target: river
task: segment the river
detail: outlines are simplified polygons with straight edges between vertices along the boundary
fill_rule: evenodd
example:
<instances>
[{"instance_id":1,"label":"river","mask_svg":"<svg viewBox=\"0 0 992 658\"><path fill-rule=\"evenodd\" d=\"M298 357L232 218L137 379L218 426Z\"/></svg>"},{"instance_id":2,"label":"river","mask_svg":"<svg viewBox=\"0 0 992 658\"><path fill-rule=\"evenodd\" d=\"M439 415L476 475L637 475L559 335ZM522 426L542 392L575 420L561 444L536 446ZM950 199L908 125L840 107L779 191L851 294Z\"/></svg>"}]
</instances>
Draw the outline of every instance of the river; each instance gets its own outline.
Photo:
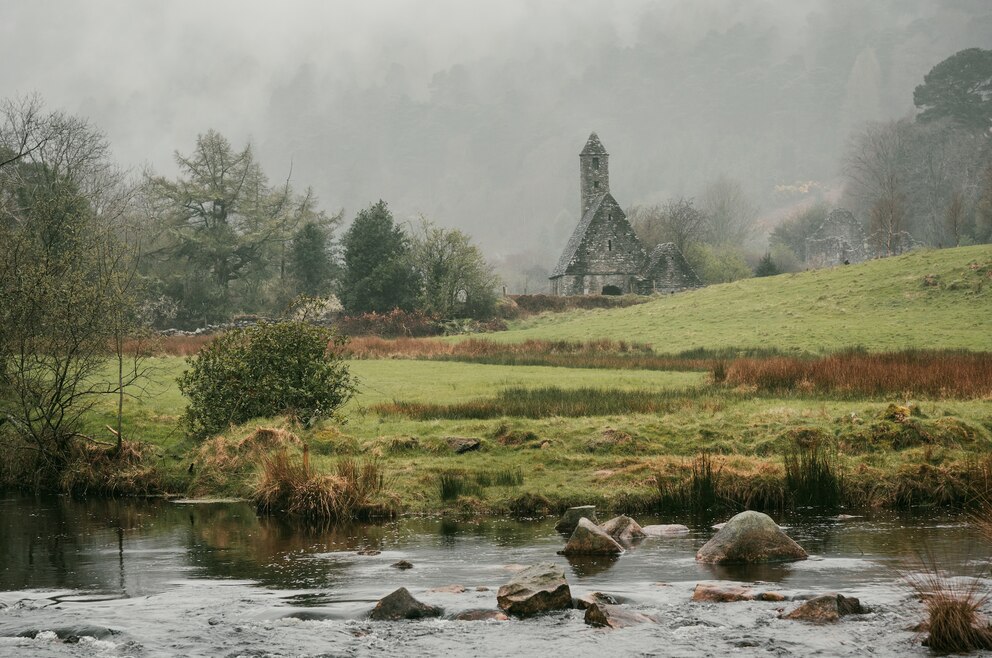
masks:
<instances>
[{"instance_id":1,"label":"river","mask_svg":"<svg viewBox=\"0 0 992 658\"><path fill-rule=\"evenodd\" d=\"M683 522L691 527L689 535L646 539L618 559L571 563L557 554L565 540L553 530L554 520L401 518L387 523L311 530L261 517L244 503L181 503L158 500L73 500L62 497L38 498L9 495L0 499L0 656L345 656L486 655L797 656L930 656L912 627L923 619L922 608L905 583L905 574L920 570L921 555L929 555L953 576L970 577L983 572L992 552L963 518L934 514L870 514L842 521L807 513L778 520L811 555L811 560L784 565L729 569L696 564L693 554L713 533L708 521L644 517L641 524ZM659 621L614 631L586 627L580 610L566 611L526 620L467 622L449 618L460 611L496 608L496 590L511 577L514 567L550 560L564 566L574 597L599 590L624 599L624 604ZM697 582L750 583L791 596L832 591L860 598L872 611L825 627L777 618L792 602L697 603L690 600ZM423 621L371 622L364 618L377 600L402 585L423 602L443 606L447 617ZM390 566L401 559L415 565L406 571ZM465 592L430 591L453 585L463 585Z\"/></svg>"}]
</instances>

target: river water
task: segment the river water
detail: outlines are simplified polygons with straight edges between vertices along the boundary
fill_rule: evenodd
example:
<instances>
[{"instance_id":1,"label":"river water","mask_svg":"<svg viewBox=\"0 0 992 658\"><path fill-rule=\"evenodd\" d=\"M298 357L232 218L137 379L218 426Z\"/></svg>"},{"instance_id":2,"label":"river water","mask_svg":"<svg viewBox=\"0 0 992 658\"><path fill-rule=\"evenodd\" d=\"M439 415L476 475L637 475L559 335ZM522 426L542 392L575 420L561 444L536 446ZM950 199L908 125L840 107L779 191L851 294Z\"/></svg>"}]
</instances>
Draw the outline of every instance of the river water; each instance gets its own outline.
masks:
<instances>
[{"instance_id":1,"label":"river water","mask_svg":"<svg viewBox=\"0 0 992 658\"><path fill-rule=\"evenodd\" d=\"M707 522L643 517L641 523L684 522L693 529L687 536L648 538L616 560L571 563L557 554L565 540L553 530L554 520L487 519L478 521L408 518L382 524L308 530L257 517L250 506L238 502L208 504L111 500L87 501L9 496L0 499L0 656L404 656L427 655L852 656L929 656L912 627L922 620L922 609L905 584L905 573L920 570L920 556L931 555L951 576L972 577L983 573L992 552L962 517L870 515L842 521L807 514L779 520L812 557L808 562L724 570L695 563L694 553L714 533ZM658 622L612 631L587 627L579 610L524 620L466 622L449 618L460 611L496 608L496 591L517 566L552 560L563 565L574 597L599 590L621 598L629 608L657 617ZM777 618L792 602L695 603L690 600L695 584L715 581L750 584L792 596L831 590L857 597L873 611L825 627ZM422 621L370 622L364 618L377 600L402 585L421 601L445 607L446 618ZM390 566L402 558L415 566L405 572ZM463 593L430 590L452 585L465 586ZM364 548L379 554L358 555Z\"/></svg>"}]
</instances>

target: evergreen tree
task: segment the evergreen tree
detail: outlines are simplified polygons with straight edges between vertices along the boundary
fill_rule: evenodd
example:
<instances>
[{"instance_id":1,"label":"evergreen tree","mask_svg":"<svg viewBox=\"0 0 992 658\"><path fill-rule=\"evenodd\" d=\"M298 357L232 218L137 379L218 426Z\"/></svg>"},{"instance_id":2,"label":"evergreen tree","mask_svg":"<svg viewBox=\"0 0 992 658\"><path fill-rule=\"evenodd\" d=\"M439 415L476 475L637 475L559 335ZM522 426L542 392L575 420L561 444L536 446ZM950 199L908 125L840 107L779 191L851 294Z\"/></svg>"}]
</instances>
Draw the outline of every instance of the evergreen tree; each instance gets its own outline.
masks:
<instances>
[{"instance_id":1,"label":"evergreen tree","mask_svg":"<svg viewBox=\"0 0 992 658\"><path fill-rule=\"evenodd\" d=\"M329 230L313 220L304 224L294 235L290 244L289 269L294 281L296 293L311 296L322 296L326 294L334 274L335 267L330 246Z\"/></svg>"},{"instance_id":2,"label":"evergreen tree","mask_svg":"<svg viewBox=\"0 0 992 658\"><path fill-rule=\"evenodd\" d=\"M917 118L922 123L947 117L968 128L985 133L992 127L992 50L972 48L960 51L937 64L924 77L924 82L914 90L914 104L922 110Z\"/></svg>"},{"instance_id":3,"label":"evergreen tree","mask_svg":"<svg viewBox=\"0 0 992 658\"><path fill-rule=\"evenodd\" d=\"M781 272L772 259L772 258L770 253L766 253L759 262L755 270L755 277L761 277L772 276L780 274Z\"/></svg>"},{"instance_id":4,"label":"evergreen tree","mask_svg":"<svg viewBox=\"0 0 992 658\"><path fill-rule=\"evenodd\" d=\"M415 307L420 287L419 278L411 263L409 240L400 227L396 225L386 203L381 200L360 212L342 239L344 269L341 288L340 299L346 311L352 314L367 312L387 312L394 309L411 310Z\"/></svg>"}]
</instances>

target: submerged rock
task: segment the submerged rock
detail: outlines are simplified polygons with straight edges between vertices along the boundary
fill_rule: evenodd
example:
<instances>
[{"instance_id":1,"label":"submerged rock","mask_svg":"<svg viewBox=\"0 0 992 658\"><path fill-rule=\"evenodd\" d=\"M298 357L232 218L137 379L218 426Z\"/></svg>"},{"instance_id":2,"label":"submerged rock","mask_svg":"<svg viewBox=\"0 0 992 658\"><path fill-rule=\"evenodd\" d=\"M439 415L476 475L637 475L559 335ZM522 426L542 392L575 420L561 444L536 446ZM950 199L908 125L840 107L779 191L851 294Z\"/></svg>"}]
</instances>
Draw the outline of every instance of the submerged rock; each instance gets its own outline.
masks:
<instances>
[{"instance_id":1,"label":"submerged rock","mask_svg":"<svg viewBox=\"0 0 992 658\"><path fill-rule=\"evenodd\" d=\"M498 610L479 609L464 611L454 615L451 619L459 621L508 621L509 617L503 612Z\"/></svg>"},{"instance_id":2,"label":"submerged rock","mask_svg":"<svg viewBox=\"0 0 992 658\"><path fill-rule=\"evenodd\" d=\"M389 566L402 570L412 569L414 565L410 562L406 560L401 560Z\"/></svg>"},{"instance_id":3,"label":"submerged rock","mask_svg":"<svg viewBox=\"0 0 992 658\"><path fill-rule=\"evenodd\" d=\"M689 533L690 529L686 526L681 524L663 524L661 525L652 525L640 527L646 537L655 537L676 535Z\"/></svg>"},{"instance_id":4,"label":"submerged rock","mask_svg":"<svg viewBox=\"0 0 992 658\"><path fill-rule=\"evenodd\" d=\"M596 604L619 605L622 601L611 595L599 592L595 592L573 599L573 608L577 609L584 610Z\"/></svg>"},{"instance_id":5,"label":"submerged rock","mask_svg":"<svg viewBox=\"0 0 992 658\"><path fill-rule=\"evenodd\" d=\"M805 560L808 556L805 550L785 534L769 516L755 511L745 511L733 517L697 552L696 561L718 564L745 564Z\"/></svg>"},{"instance_id":6,"label":"submerged rock","mask_svg":"<svg viewBox=\"0 0 992 658\"><path fill-rule=\"evenodd\" d=\"M618 542L626 544L630 544L633 540L642 538L646 536L641 526L633 519L625 515L612 518L599 527Z\"/></svg>"},{"instance_id":7,"label":"submerged rock","mask_svg":"<svg viewBox=\"0 0 992 658\"><path fill-rule=\"evenodd\" d=\"M441 586L429 589L428 592L435 593L447 593L458 594L466 592L466 588L459 584L451 584L453 585Z\"/></svg>"},{"instance_id":8,"label":"submerged rock","mask_svg":"<svg viewBox=\"0 0 992 658\"><path fill-rule=\"evenodd\" d=\"M369 619L377 621L389 621L405 619L416 619L441 616L443 610L439 607L428 605L416 600L405 588L399 588L379 601L370 614Z\"/></svg>"},{"instance_id":9,"label":"submerged rock","mask_svg":"<svg viewBox=\"0 0 992 658\"><path fill-rule=\"evenodd\" d=\"M541 563L520 571L506 584L500 587L497 594L497 601L500 609L517 616L528 616L554 610L571 608L571 593L562 568L552 563Z\"/></svg>"},{"instance_id":10,"label":"submerged rock","mask_svg":"<svg viewBox=\"0 0 992 658\"><path fill-rule=\"evenodd\" d=\"M570 507L564 512L561 518L555 526L555 530L562 533L572 533L577 526L581 518L588 518L594 525L598 523L595 513L595 506L589 505L585 506Z\"/></svg>"},{"instance_id":11,"label":"submerged rock","mask_svg":"<svg viewBox=\"0 0 992 658\"><path fill-rule=\"evenodd\" d=\"M776 592L764 592L756 591L750 587L732 585L700 584L694 588L692 600L699 602L713 602L718 603L744 601L774 601L779 602L787 599L784 593Z\"/></svg>"},{"instance_id":12,"label":"submerged rock","mask_svg":"<svg viewBox=\"0 0 992 658\"><path fill-rule=\"evenodd\" d=\"M644 623L656 622L653 618L618 605L613 605L602 603L594 603L586 609L584 620L587 625L599 627L607 627L613 629L617 629Z\"/></svg>"},{"instance_id":13,"label":"submerged rock","mask_svg":"<svg viewBox=\"0 0 992 658\"><path fill-rule=\"evenodd\" d=\"M697 584L693 591L692 600L699 602L728 602L747 601L754 600L755 596L753 589L741 586L701 584Z\"/></svg>"},{"instance_id":14,"label":"submerged rock","mask_svg":"<svg viewBox=\"0 0 992 658\"><path fill-rule=\"evenodd\" d=\"M843 616L853 614L863 614L869 611L861 605L859 599L831 593L814 597L802 603L790 612L781 615L782 619L805 621L815 623L832 623L838 621Z\"/></svg>"},{"instance_id":15,"label":"submerged rock","mask_svg":"<svg viewBox=\"0 0 992 658\"><path fill-rule=\"evenodd\" d=\"M581 518L562 552L565 556L584 555L617 555L624 552L623 547L614 539L602 529L586 518Z\"/></svg>"}]
</instances>

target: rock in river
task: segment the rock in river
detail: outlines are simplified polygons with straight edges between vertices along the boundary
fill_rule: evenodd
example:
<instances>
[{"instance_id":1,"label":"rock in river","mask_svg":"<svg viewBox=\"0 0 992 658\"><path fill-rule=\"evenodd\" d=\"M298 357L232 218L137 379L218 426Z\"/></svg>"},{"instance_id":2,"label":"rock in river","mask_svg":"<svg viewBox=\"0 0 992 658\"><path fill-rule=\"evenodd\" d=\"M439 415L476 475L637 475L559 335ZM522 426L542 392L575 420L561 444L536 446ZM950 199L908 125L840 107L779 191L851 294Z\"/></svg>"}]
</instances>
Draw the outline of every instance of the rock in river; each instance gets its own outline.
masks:
<instances>
[{"instance_id":1,"label":"rock in river","mask_svg":"<svg viewBox=\"0 0 992 658\"><path fill-rule=\"evenodd\" d=\"M719 564L743 564L805 560L808 556L805 550L783 532L768 515L754 511L745 511L733 517L697 552L696 561Z\"/></svg>"},{"instance_id":2,"label":"rock in river","mask_svg":"<svg viewBox=\"0 0 992 658\"><path fill-rule=\"evenodd\" d=\"M595 506L589 505L568 508L564 513L556 525L555 530L562 533L572 533L577 526L580 519L585 518L591 520L594 524L598 522L595 515Z\"/></svg>"},{"instance_id":3,"label":"rock in river","mask_svg":"<svg viewBox=\"0 0 992 658\"><path fill-rule=\"evenodd\" d=\"M641 526L633 519L625 515L612 518L600 526L602 530L619 542L623 544L630 544L633 540L642 538L646 536Z\"/></svg>"},{"instance_id":4,"label":"rock in river","mask_svg":"<svg viewBox=\"0 0 992 658\"><path fill-rule=\"evenodd\" d=\"M561 554L569 556L576 555L617 555L624 552L623 547L600 527L595 525L588 518L581 518Z\"/></svg>"},{"instance_id":5,"label":"rock in river","mask_svg":"<svg viewBox=\"0 0 992 658\"><path fill-rule=\"evenodd\" d=\"M616 629L643 623L654 622L652 618L637 612L627 609L622 606L599 603L595 603L586 608L584 620L587 625Z\"/></svg>"},{"instance_id":6,"label":"rock in river","mask_svg":"<svg viewBox=\"0 0 992 658\"><path fill-rule=\"evenodd\" d=\"M474 609L461 612L454 615L451 619L459 621L508 621L509 617L504 613L498 610L478 609Z\"/></svg>"},{"instance_id":7,"label":"rock in river","mask_svg":"<svg viewBox=\"0 0 992 658\"><path fill-rule=\"evenodd\" d=\"M797 620L818 623L830 623L838 621L841 616L852 614L862 614L868 612L861 604L859 599L831 593L815 597L804 602L788 613L781 615L783 619Z\"/></svg>"},{"instance_id":8,"label":"rock in river","mask_svg":"<svg viewBox=\"0 0 992 658\"><path fill-rule=\"evenodd\" d=\"M441 608L425 604L416 600L405 588L399 588L379 601L370 614L370 619L377 621L388 621L406 619L415 619L440 616L443 612Z\"/></svg>"},{"instance_id":9,"label":"rock in river","mask_svg":"<svg viewBox=\"0 0 992 658\"><path fill-rule=\"evenodd\" d=\"M756 591L752 588L735 585L705 584L700 582L693 590L692 601L720 603L743 601L774 601L778 602L786 600L784 593L771 591L761 592Z\"/></svg>"},{"instance_id":10,"label":"rock in river","mask_svg":"<svg viewBox=\"0 0 992 658\"><path fill-rule=\"evenodd\" d=\"M523 617L554 610L571 608L571 593L562 568L552 563L540 563L518 572L508 583L500 587L497 594L497 600L499 608L511 614Z\"/></svg>"},{"instance_id":11,"label":"rock in river","mask_svg":"<svg viewBox=\"0 0 992 658\"><path fill-rule=\"evenodd\" d=\"M643 526L641 529L645 536L654 537L669 536L687 534L690 530L687 526L680 524L664 524L662 525L655 525Z\"/></svg>"}]
</instances>

